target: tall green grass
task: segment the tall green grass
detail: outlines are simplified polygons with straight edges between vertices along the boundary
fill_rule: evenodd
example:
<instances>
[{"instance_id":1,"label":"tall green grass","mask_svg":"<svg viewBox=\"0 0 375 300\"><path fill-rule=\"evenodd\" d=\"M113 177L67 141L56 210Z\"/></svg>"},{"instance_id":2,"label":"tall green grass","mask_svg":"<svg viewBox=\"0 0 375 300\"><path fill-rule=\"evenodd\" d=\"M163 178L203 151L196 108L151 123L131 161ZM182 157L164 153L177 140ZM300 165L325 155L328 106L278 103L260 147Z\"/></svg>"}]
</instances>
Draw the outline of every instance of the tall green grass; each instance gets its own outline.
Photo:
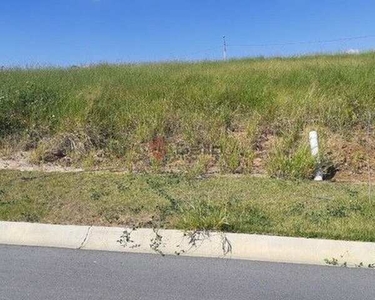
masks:
<instances>
[{"instance_id":1,"label":"tall green grass","mask_svg":"<svg viewBox=\"0 0 375 300\"><path fill-rule=\"evenodd\" d=\"M353 133L352 128L365 127L368 118L366 112L373 111L375 103L375 53L367 53L359 55L312 56L299 58L247 59L217 62L110 65L104 64L83 68L7 69L0 71L0 134L2 140L17 140L22 147L36 149L40 148L63 147L68 154L81 161L99 151L104 151L105 157L127 161L129 168L142 165L146 168L152 164L153 158L149 148L155 138L164 138L166 151L159 163L164 166L177 161L194 161L203 154L211 155L223 172L238 172L251 171L252 166L249 162L257 148L257 142L265 132L277 138L292 138L292 143L299 143L307 138L301 134L309 127L320 127L345 138ZM274 159L270 170L276 174L280 173ZM41 153L35 158L44 160ZM304 159L310 160L307 153ZM286 162L281 158L281 164Z\"/></svg>"}]
</instances>

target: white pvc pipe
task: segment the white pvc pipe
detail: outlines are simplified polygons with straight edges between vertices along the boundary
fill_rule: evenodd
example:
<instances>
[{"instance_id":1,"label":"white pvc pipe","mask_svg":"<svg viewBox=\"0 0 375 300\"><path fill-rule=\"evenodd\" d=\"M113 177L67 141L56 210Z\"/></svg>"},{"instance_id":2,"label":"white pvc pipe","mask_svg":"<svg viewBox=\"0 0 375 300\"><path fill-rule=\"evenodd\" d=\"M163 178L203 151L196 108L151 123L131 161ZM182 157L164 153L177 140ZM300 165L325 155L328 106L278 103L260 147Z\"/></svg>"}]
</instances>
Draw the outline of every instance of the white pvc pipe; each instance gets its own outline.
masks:
<instances>
[{"instance_id":1,"label":"white pvc pipe","mask_svg":"<svg viewBox=\"0 0 375 300\"><path fill-rule=\"evenodd\" d=\"M322 181L323 179L323 175L320 166L319 154L319 150L318 135L316 131L312 131L309 133L309 137L311 152L312 156L316 159L318 166L316 174L314 180L317 181Z\"/></svg>"}]
</instances>

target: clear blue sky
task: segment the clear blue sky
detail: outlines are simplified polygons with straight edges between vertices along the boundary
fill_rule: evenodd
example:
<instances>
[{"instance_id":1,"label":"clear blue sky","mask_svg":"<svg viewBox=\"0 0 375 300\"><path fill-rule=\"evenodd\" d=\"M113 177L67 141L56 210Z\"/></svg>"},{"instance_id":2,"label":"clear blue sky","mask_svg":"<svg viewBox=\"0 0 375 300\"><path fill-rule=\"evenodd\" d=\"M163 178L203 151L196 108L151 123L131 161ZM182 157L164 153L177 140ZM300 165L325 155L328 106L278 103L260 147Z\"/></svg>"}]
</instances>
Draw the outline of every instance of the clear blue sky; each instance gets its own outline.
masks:
<instances>
[{"instance_id":1,"label":"clear blue sky","mask_svg":"<svg viewBox=\"0 0 375 300\"><path fill-rule=\"evenodd\" d=\"M279 43L302 41L329 40L344 37L368 35L375 35L375 0L365 0L248 0L115 0L0 0L0 65L66 65L102 62L133 62L181 59L221 59L222 36L227 35L229 57L264 55L281 55L300 54L312 52L340 51L350 49L375 49L375 38L323 44L304 44L262 47L240 47L235 45Z\"/></svg>"}]
</instances>

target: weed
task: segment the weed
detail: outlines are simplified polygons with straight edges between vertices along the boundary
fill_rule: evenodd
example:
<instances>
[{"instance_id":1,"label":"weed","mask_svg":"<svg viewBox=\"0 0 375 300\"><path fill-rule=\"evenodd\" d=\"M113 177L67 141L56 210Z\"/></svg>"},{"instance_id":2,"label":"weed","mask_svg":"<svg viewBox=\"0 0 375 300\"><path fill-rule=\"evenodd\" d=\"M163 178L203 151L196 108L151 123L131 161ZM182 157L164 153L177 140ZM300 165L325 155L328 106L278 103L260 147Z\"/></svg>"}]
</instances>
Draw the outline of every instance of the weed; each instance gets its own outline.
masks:
<instances>
[{"instance_id":1,"label":"weed","mask_svg":"<svg viewBox=\"0 0 375 300\"><path fill-rule=\"evenodd\" d=\"M188 166L186 172L186 177L189 179L195 179L201 177L207 173L210 165L212 162L212 157L208 155L202 154L201 153L192 167Z\"/></svg>"},{"instance_id":2,"label":"weed","mask_svg":"<svg viewBox=\"0 0 375 300\"><path fill-rule=\"evenodd\" d=\"M325 258L327 259L324 259L325 263L329 265L335 266L339 265L338 259L334 258L330 259Z\"/></svg>"},{"instance_id":3,"label":"weed","mask_svg":"<svg viewBox=\"0 0 375 300\"><path fill-rule=\"evenodd\" d=\"M194 201L188 206L181 208L181 217L180 226L185 229L189 228L196 230L222 230L226 228L229 224L227 219L228 215L226 208L219 205L214 205L213 203L197 200L199 201Z\"/></svg>"},{"instance_id":4,"label":"weed","mask_svg":"<svg viewBox=\"0 0 375 300\"><path fill-rule=\"evenodd\" d=\"M241 141L232 137L228 136L221 139L221 154L219 163L220 167L222 173L239 173L250 172L252 167L252 162L254 155L251 143L241 143Z\"/></svg>"},{"instance_id":5,"label":"weed","mask_svg":"<svg viewBox=\"0 0 375 300\"><path fill-rule=\"evenodd\" d=\"M151 239L150 248L157 253L163 256L165 256L165 255L160 248L164 245L162 239L163 238L162 235L159 234L158 229L153 228L155 229L153 229L155 236L155 237Z\"/></svg>"},{"instance_id":6,"label":"weed","mask_svg":"<svg viewBox=\"0 0 375 300\"><path fill-rule=\"evenodd\" d=\"M269 162L267 166L269 174L274 177L290 179L307 179L312 177L314 169L316 164L314 159L311 155L310 151L308 147L304 142L294 147L291 146L289 141L281 140L275 147L270 154Z\"/></svg>"},{"instance_id":7,"label":"weed","mask_svg":"<svg viewBox=\"0 0 375 300\"><path fill-rule=\"evenodd\" d=\"M91 200L97 201L101 199L102 197L103 196L104 196L103 192L96 190L92 190L92 191L90 195Z\"/></svg>"},{"instance_id":8,"label":"weed","mask_svg":"<svg viewBox=\"0 0 375 300\"><path fill-rule=\"evenodd\" d=\"M141 246L140 244L136 244L133 239L132 241L131 234L138 228L134 227L132 229L128 230L124 230L123 234L120 237L117 241L120 245L124 247L128 247L131 249L137 248Z\"/></svg>"}]
</instances>

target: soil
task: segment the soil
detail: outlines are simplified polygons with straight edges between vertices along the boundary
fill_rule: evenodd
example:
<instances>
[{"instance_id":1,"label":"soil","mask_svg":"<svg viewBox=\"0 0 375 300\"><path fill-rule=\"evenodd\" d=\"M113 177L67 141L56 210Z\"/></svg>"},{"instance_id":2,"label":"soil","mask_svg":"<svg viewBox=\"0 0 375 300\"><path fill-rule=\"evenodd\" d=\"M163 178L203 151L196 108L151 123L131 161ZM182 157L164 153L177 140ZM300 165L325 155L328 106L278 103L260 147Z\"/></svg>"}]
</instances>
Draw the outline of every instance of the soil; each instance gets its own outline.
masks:
<instances>
[{"instance_id":1,"label":"soil","mask_svg":"<svg viewBox=\"0 0 375 300\"><path fill-rule=\"evenodd\" d=\"M0 170L10 170L29 171L52 172L79 172L84 170L80 168L64 167L55 163L46 163L38 165L32 164L29 161L30 152L18 152L10 157L4 158L0 158Z\"/></svg>"},{"instance_id":2,"label":"soil","mask_svg":"<svg viewBox=\"0 0 375 300\"><path fill-rule=\"evenodd\" d=\"M367 141L366 137L357 135L354 139L344 141L341 136L331 136L327 144L329 150L328 154L335 167L333 175L329 180L335 182L347 182L358 183L375 182L375 146L375 141ZM13 153L10 157L0 157L0 170L38 171L41 172L81 172L86 170L70 166L65 161L67 157L53 161L36 164L30 163L30 152L26 151ZM264 132L256 142L256 150L253 162L253 176L267 176L265 163L275 141L275 136L270 132ZM165 155L164 150L164 140L155 140L152 145L153 155L158 158ZM220 174L220 170L217 164L209 164L206 176L214 176ZM165 168L165 172L181 172L181 165L177 162ZM125 169L111 169L111 171L123 173ZM96 167L95 171L105 171L104 168ZM91 169L85 171L94 171ZM241 176L240 173L235 175Z\"/></svg>"}]
</instances>

